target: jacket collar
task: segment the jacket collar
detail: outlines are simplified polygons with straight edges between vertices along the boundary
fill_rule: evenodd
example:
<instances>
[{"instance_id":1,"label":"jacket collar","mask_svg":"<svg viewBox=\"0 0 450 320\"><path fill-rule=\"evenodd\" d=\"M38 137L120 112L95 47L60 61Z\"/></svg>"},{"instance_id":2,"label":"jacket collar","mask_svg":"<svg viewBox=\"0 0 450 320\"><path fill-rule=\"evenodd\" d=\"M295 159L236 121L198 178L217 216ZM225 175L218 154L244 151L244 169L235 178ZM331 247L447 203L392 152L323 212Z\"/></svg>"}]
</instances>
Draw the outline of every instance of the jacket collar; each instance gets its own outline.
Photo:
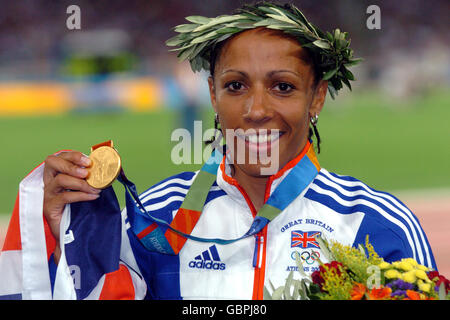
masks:
<instances>
[{"instance_id":1,"label":"jacket collar","mask_svg":"<svg viewBox=\"0 0 450 320\"><path fill-rule=\"evenodd\" d=\"M223 190L234 200L240 205L245 208L249 208L254 217L257 213L249 197L238 181L231 176L231 167L227 158L227 156L224 156L218 169L216 181L219 187ZM265 198L265 203L277 187L297 164L298 165L303 157L308 156L319 172L320 166L314 151L312 142L308 141L302 151L275 174L269 177L266 185Z\"/></svg>"}]
</instances>

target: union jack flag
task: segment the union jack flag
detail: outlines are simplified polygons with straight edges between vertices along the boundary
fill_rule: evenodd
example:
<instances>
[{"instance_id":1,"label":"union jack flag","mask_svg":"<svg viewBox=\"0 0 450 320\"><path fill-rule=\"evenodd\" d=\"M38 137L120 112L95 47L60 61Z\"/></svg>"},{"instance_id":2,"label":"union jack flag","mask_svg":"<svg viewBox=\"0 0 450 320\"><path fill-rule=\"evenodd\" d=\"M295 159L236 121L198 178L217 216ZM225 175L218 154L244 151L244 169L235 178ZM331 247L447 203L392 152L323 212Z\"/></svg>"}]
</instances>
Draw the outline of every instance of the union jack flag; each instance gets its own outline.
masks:
<instances>
[{"instance_id":1,"label":"union jack flag","mask_svg":"<svg viewBox=\"0 0 450 320\"><path fill-rule=\"evenodd\" d=\"M291 232L291 247L300 247L305 249L308 248L320 248L319 244L314 237L317 235L321 235L321 232L317 231L314 231L304 232L300 230L296 230Z\"/></svg>"}]
</instances>

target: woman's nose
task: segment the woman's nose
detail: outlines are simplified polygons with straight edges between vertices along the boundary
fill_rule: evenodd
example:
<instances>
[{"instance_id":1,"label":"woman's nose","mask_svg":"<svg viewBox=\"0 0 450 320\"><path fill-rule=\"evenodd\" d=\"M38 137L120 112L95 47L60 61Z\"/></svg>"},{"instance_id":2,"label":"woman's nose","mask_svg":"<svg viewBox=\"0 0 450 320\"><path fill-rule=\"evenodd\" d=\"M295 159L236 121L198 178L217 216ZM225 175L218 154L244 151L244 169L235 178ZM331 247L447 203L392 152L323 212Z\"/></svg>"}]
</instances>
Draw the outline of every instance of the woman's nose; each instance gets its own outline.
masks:
<instances>
[{"instance_id":1,"label":"woman's nose","mask_svg":"<svg viewBox=\"0 0 450 320\"><path fill-rule=\"evenodd\" d=\"M250 95L249 95L244 107L244 117L246 121L260 123L265 122L272 118L273 114L273 111L270 106L268 99L267 94L263 88L256 88L252 90Z\"/></svg>"}]
</instances>

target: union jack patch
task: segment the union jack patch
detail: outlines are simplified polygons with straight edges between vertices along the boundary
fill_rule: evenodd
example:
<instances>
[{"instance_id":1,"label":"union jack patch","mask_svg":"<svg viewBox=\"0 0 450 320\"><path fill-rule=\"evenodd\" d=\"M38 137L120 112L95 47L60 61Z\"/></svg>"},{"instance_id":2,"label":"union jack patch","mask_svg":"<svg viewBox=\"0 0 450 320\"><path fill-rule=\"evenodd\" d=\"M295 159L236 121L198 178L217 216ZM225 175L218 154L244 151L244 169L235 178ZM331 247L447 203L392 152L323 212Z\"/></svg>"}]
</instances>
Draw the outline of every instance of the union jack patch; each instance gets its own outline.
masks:
<instances>
[{"instance_id":1,"label":"union jack patch","mask_svg":"<svg viewBox=\"0 0 450 320\"><path fill-rule=\"evenodd\" d=\"M319 244L314 237L317 235L321 235L321 231L312 231L304 232L300 230L296 230L291 232L291 248L295 247L304 248L302 249L313 248L320 248Z\"/></svg>"}]
</instances>

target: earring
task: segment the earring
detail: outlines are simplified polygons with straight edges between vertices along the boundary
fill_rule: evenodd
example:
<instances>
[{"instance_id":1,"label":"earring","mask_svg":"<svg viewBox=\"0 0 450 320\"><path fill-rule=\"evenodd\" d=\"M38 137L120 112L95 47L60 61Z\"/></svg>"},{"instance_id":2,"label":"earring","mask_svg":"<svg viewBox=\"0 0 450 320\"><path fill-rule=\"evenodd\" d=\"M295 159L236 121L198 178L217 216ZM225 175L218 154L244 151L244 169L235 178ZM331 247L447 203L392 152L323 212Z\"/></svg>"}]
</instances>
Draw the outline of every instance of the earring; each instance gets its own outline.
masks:
<instances>
[{"instance_id":1,"label":"earring","mask_svg":"<svg viewBox=\"0 0 450 320\"><path fill-rule=\"evenodd\" d=\"M217 113L215 113L215 119L214 117L215 125L216 130L218 128L216 128L218 125L219 121L219 117Z\"/></svg>"},{"instance_id":2,"label":"earring","mask_svg":"<svg viewBox=\"0 0 450 320\"><path fill-rule=\"evenodd\" d=\"M318 116L316 113L313 118L312 116L310 119L311 124L314 126L316 126L318 121Z\"/></svg>"},{"instance_id":3,"label":"earring","mask_svg":"<svg viewBox=\"0 0 450 320\"><path fill-rule=\"evenodd\" d=\"M321 141L319 133L317 127L318 120L318 116L316 113L314 116L310 118L310 122L313 128L314 134L316 137L317 141L317 145L318 153L320 153L320 143Z\"/></svg>"}]
</instances>

